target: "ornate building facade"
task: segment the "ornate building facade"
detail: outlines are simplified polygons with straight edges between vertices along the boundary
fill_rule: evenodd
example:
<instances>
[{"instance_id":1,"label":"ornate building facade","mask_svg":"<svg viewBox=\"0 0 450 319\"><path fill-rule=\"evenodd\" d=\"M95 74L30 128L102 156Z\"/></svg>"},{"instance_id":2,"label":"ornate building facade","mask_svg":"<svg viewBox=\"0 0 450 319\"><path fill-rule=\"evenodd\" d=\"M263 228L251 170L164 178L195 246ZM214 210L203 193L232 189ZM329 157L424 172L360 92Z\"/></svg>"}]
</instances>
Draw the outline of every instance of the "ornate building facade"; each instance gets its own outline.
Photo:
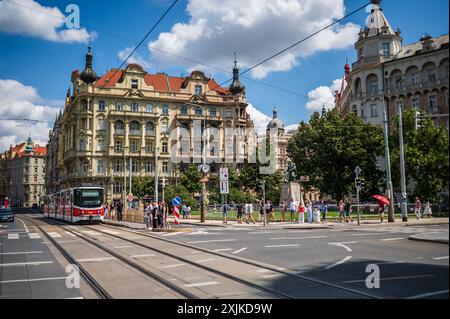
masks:
<instances>
[{"instance_id":1,"label":"ornate building facade","mask_svg":"<svg viewBox=\"0 0 450 319\"><path fill-rule=\"evenodd\" d=\"M420 42L404 45L400 30L394 31L386 17L381 6L381 1L374 1L372 3L372 10L366 21L366 28L360 31L358 40L355 45L357 53L357 60L351 67L347 63L341 90L336 92L336 108L344 114L354 112L366 122L375 125L383 125L384 104L386 106L390 125L397 114L399 105L403 110L413 108L433 115L448 114L449 108L448 92L449 78L449 34L434 38L428 35L421 38ZM436 118L436 123L448 129L448 116Z\"/></svg>"},{"instance_id":2,"label":"ornate building facade","mask_svg":"<svg viewBox=\"0 0 450 319\"><path fill-rule=\"evenodd\" d=\"M72 73L72 92L68 92L65 109L50 136L48 166L50 170L58 169L58 176L48 174L48 184L57 185L57 190L84 185L104 186L108 201L121 198L129 191L126 187L128 176L153 176L157 168L159 177L164 177L169 182L174 180L192 163L200 163L204 143L208 159L214 158L215 163L209 163L213 174L217 172L221 164L227 162L239 170L240 165L234 150L246 154L250 151L246 144L239 143L235 137L224 134L227 129L247 131L253 127L246 109L245 87L239 82L239 70L235 61L233 82L228 89L222 87L199 71L195 71L186 77L174 77L163 73L149 74L140 65L130 64L124 70L112 69L102 76L97 77L92 64L93 56L89 49L86 58L86 67L80 74L77 70ZM203 127L206 127L206 142L202 138Z\"/></svg>"},{"instance_id":3,"label":"ornate building facade","mask_svg":"<svg viewBox=\"0 0 450 319\"><path fill-rule=\"evenodd\" d=\"M35 204L39 204L42 197L45 193L44 182L46 168L45 164L46 148L33 143L30 137L27 142L15 146L11 146L9 150L0 155L0 199L2 204L5 197L9 197L10 206L21 207L31 207Z\"/></svg>"}]
</instances>

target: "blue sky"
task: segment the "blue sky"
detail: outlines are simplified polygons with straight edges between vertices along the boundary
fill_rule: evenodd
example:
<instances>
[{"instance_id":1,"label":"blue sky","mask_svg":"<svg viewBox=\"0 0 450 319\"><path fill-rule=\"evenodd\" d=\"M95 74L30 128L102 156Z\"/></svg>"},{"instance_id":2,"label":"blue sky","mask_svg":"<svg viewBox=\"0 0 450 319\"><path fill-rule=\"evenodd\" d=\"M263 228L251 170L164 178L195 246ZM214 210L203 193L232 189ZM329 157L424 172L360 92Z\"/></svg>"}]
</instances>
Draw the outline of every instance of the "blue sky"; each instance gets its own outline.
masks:
<instances>
[{"instance_id":1,"label":"blue sky","mask_svg":"<svg viewBox=\"0 0 450 319\"><path fill-rule=\"evenodd\" d=\"M33 87L42 99L40 103L55 106L64 99L66 91L70 84L70 76L73 69L83 69L87 43L51 41L39 36L28 35L23 32L10 32L3 26L0 13L0 80L14 80L24 85ZM38 0L39 4L44 7L58 7L64 14L67 4L74 3L79 5L81 13L81 27L96 32L97 36L93 42L94 68L99 75L121 63L117 53L135 44L120 37L138 41L172 1L168 0L135 0L131 1L109 0L80 0L48 1ZM321 85L330 86L334 80L343 76L343 67L347 58L351 64L355 59L355 53L351 44L341 48L309 53L306 57L297 57L295 66L285 71L276 71L270 72L259 80L305 95ZM449 17L449 0L434 0L429 3L417 0L384 0L383 4L384 12L394 29L401 28L405 44L417 41L424 32L436 36L448 33ZM310 112L304 106L309 99L283 92L244 78L242 82L247 86L247 98L253 105L266 114L271 115L274 105L278 108L279 115L286 125L294 124L308 119ZM138 55L150 65L148 72L166 72L172 75L188 74L184 60L171 59L169 64L164 57L160 60L153 58L147 46L147 42L157 42L161 32L170 32L173 25L177 23L189 23L192 11L187 10L188 0L180 0L172 11L138 51ZM238 52L238 56L247 56L245 50L238 42L226 45L225 57L229 57L229 62L222 58L215 64L214 57L209 57L207 63L231 70L233 61L233 49ZM343 22L363 26L368 14L363 10ZM272 48L265 46L260 50L260 57L267 57L283 48L281 41ZM344 6L348 12L363 5L365 1L353 0L344 0ZM228 80L228 75L203 67L204 72L211 75L218 81ZM292 39L301 39L303 34L298 29L290 28ZM180 54L188 57L203 59L192 55L194 51L190 50ZM33 0L12 0L18 8L22 1L29 2ZM270 44L273 40L268 32L267 42ZM23 10L33 11L23 5ZM247 57L248 64L253 61ZM302 44L296 49L301 51ZM292 41L283 45L287 47Z\"/></svg>"}]
</instances>

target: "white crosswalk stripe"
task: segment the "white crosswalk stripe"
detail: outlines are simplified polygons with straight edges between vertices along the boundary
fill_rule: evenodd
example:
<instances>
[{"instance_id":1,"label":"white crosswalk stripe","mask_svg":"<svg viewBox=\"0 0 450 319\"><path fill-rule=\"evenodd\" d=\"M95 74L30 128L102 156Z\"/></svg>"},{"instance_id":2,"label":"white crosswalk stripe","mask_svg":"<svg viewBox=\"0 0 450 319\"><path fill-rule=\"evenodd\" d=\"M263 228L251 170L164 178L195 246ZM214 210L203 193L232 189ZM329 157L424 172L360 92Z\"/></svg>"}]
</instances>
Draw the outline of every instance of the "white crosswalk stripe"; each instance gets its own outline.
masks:
<instances>
[{"instance_id":1,"label":"white crosswalk stripe","mask_svg":"<svg viewBox=\"0 0 450 319\"><path fill-rule=\"evenodd\" d=\"M15 233L11 233L9 234L8 235L8 240L15 240L19 239L19 234Z\"/></svg>"},{"instance_id":2,"label":"white crosswalk stripe","mask_svg":"<svg viewBox=\"0 0 450 319\"><path fill-rule=\"evenodd\" d=\"M39 239L42 237L37 233L29 233L28 235L30 239Z\"/></svg>"},{"instance_id":3,"label":"white crosswalk stripe","mask_svg":"<svg viewBox=\"0 0 450 319\"><path fill-rule=\"evenodd\" d=\"M60 238L63 237L59 234L55 232L48 232L48 235L53 238Z\"/></svg>"}]
</instances>

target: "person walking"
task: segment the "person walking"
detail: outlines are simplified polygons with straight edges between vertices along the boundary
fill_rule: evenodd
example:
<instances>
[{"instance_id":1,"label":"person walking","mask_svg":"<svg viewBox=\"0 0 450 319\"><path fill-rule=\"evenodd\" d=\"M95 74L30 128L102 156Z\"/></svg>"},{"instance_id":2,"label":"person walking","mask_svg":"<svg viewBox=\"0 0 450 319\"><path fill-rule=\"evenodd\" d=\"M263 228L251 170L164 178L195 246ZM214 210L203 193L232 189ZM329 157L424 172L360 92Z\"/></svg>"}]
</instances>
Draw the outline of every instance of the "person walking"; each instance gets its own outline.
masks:
<instances>
[{"instance_id":1,"label":"person walking","mask_svg":"<svg viewBox=\"0 0 450 319\"><path fill-rule=\"evenodd\" d=\"M223 222L225 224L227 224L227 204L225 204L222 206Z\"/></svg>"},{"instance_id":2,"label":"person walking","mask_svg":"<svg viewBox=\"0 0 450 319\"><path fill-rule=\"evenodd\" d=\"M290 199L289 203L290 217L290 221L293 222L294 220L294 215L297 209L297 206L294 200L292 199Z\"/></svg>"},{"instance_id":3,"label":"person walking","mask_svg":"<svg viewBox=\"0 0 450 319\"><path fill-rule=\"evenodd\" d=\"M192 209L190 205L188 205L187 208L187 219L190 219L191 215Z\"/></svg>"},{"instance_id":4,"label":"person walking","mask_svg":"<svg viewBox=\"0 0 450 319\"><path fill-rule=\"evenodd\" d=\"M432 218L432 211L431 206L429 201L427 201L425 205L424 210L423 212L426 217L431 218Z\"/></svg>"},{"instance_id":5,"label":"person walking","mask_svg":"<svg viewBox=\"0 0 450 319\"><path fill-rule=\"evenodd\" d=\"M260 200L259 203L259 222L261 223L265 221L265 204L263 200Z\"/></svg>"},{"instance_id":6,"label":"person walking","mask_svg":"<svg viewBox=\"0 0 450 319\"><path fill-rule=\"evenodd\" d=\"M242 204L238 202L237 205L237 214L238 224L242 224L243 209L243 205Z\"/></svg>"},{"instance_id":7,"label":"person walking","mask_svg":"<svg viewBox=\"0 0 450 319\"><path fill-rule=\"evenodd\" d=\"M299 220L299 224L303 224L304 222L304 218L305 210L306 210L304 205L302 204L300 204L298 212L299 212L298 218Z\"/></svg>"},{"instance_id":8,"label":"person walking","mask_svg":"<svg viewBox=\"0 0 450 319\"><path fill-rule=\"evenodd\" d=\"M122 200L121 199L117 205L117 213L118 221L121 222L122 220L123 204Z\"/></svg>"},{"instance_id":9,"label":"person walking","mask_svg":"<svg viewBox=\"0 0 450 319\"><path fill-rule=\"evenodd\" d=\"M164 206L162 201L159 201L158 206L158 228L163 228L164 226Z\"/></svg>"},{"instance_id":10,"label":"person walking","mask_svg":"<svg viewBox=\"0 0 450 319\"><path fill-rule=\"evenodd\" d=\"M327 212L328 210L327 205L326 203L322 201L321 204L322 221L322 224L326 224L327 222Z\"/></svg>"},{"instance_id":11,"label":"person walking","mask_svg":"<svg viewBox=\"0 0 450 319\"><path fill-rule=\"evenodd\" d=\"M341 224L344 219L344 204L343 200L340 200L338 206L339 217L339 221Z\"/></svg>"},{"instance_id":12,"label":"person walking","mask_svg":"<svg viewBox=\"0 0 450 319\"><path fill-rule=\"evenodd\" d=\"M144 221L146 225L146 229L150 229L151 220L150 218L151 212L149 203L144 203Z\"/></svg>"},{"instance_id":13,"label":"person walking","mask_svg":"<svg viewBox=\"0 0 450 319\"><path fill-rule=\"evenodd\" d=\"M156 201L153 201L152 207L151 212L152 210L152 228L158 228L158 223L157 225L158 216L157 218L158 212L158 206Z\"/></svg>"},{"instance_id":14,"label":"person walking","mask_svg":"<svg viewBox=\"0 0 450 319\"><path fill-rule=\"evenodd\" d=\"M414 210L417 220L420 220L421 216L421 207L422 205L420 200L419 197L416 197L415 204L415 212Z\"/></svg>"},{"instance_id":15,"label":"person walking","mask_svg":"<svg viewBox=\"0 0 450 319\"><path fill-rule=\"evenodd\" d=\"M349 220L352 221L351 214L351 206L350 202L347 197L345 200L344 210L345 212L345 217L346 223L349 223Z\"/></svg>"},{"instance_id":16,"label":"person walking","mask_svg":"<svg viewBox=\"0 0 450 319\"><path fill-rule=\"evenodd\" d=\"M287 205L286 202L282 202L281 205L281 222L285 222L285 217L287 209Z\"/></svg>"},{"instance_id":17,"label":"person walking","mask_svg":"<svg viewBox=\"0 0 450 319\"><path fill-rule=\"evenodd\" d=\"M104 219L108 218L109 214L109 207L107 203L105 203L104 208L104 216L103 214Z\"/></svg>"},{"instance_id":18,"label":"person walking","mask_svg":"<svg viewBox=\"0 0 450 319\"><path fill-rule=\"evenodd\" d=\"M380 201L379 204L378 211L380 219L380 224L383 224L384 220L384 219L385 204L384 203Z\"/></svg>"},{"instance_id":19,"label":"person walking","mask_svg":"<svg viewBox=\"0 0 450 319\"><path fill-rule=\"evenodd\" d=\"M250 221L254 224L256 223L253 216L254 208L253 204L250 202L246 205L247 209L247 225Z\"/></svg>"},{"instance_id":20,"label":"person walking","mask_svg":"<svg viewBox=\"0 0 450 319\"><path fill-rule=\"evenodd\" d=\"M313 220L313 206L311 201L309 200L308 199L307 206L307 213L308 223L311 224L312 224Z\"/></svg>"},{"instance_id":21,"label":"person walking","mask_svg":"<svg viewBox=\"0 0 450 319\"><path fill-rule=\"evenodd\" d=\"M189 214L188 208L186 204L183 204L181 211L182 209L182 218L185 219L186 219Z\"/></svg>"}]
</instances>

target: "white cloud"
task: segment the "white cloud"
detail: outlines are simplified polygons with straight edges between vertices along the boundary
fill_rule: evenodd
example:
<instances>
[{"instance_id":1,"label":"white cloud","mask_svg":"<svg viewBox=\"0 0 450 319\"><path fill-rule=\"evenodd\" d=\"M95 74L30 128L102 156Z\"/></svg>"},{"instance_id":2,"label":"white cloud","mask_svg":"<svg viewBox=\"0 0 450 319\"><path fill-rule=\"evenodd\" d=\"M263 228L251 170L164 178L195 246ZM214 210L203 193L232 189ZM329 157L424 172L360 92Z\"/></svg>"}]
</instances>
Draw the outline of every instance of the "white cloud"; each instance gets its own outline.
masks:
<instances>
[{"instance_id":1,"label":"white cloud","mask_svg":"<svg viewBox=\"0 0 450 319\"><path fill-rule=\"evenodd\" d=\"M293 124L295 125L290 125L285 127L285 131L288 133L292 131L294 131L298 130L299 126L299 124Z\"/></svg>"},{"instance_id":2,"label":"white cloud","mask_svg":"<svg viewBox=\"0 0 450 319\"><path fill-rule=\"evenodd\" d=\"M48 139L49 127L47 123L35 123L20 121L14 121L14 119L30 119L44 121L53 121L60 109L47 105L45 100L41 98L34 87L24 85L17 81L8 79L4 80L0 79L0 118L2 119L0 126L0 151L7 150L12 143L14 145L26 141L29 133L35 142L41 145L46 145Z\"/></svg>"},{"instance_id":3,"label":"white cloud","mask_svg":"<svg viewBox=\"0 0 450 319\"><path fill-rule=\"evenodd\" d=\"M265 134L268 123L273 119L269 116L260 111L251 104L249 103L246 109L247 112L250 116L250 118L253 122L256 130L259 136L260 135Z\"/></svg>"},{"instance_id":4,"label":"white cloud","mask_svg":"<svg viewBox=\"0 0 450 319\"><path fill-rule=\"evenodd\" d=\"M31 0L4 0L0 2L0 32L16 34L21 34L34 37L42 38L49 41L75 43L83 43L88 42L90 36L95 38L95 34L90 35L85 28L77 29L65 29L66 16L56 7L46 7L41 5L35 1Z\"/></svg>"},{"instance_id":5,"label":"white cloud","mask_svg":"<svg viewBox=\"0 0 450 319\"><path fill-rule=\"evenodd\" d=\"M341 89L342 79L337 79L333 81L332 86L320 86L313 90L308 93L309 100L306 104L306 108L311 112L320 112L325 104L325 109L328 110L332 109L334 106L334 99L335 91Z\"/></svg>"},{"instance_id":6,"label":"white cloud","mask_svg":"<svg viewBox=\"0 0 450 319\"><path fill-rule=\"evenodd\" d=\"M241 0L189 0L187 8L191 20L187 23L175 23L169 32L161 33L156 41L150 42L148 46L154 59L162 66L167 67L176 65L190 69L195 65L164 54L152 48L156 48L180 55L185 55L189 51L189 56L194 57L202 62L226 69L231 69L233 60L233 52L238 52L239 65L243 68L252 66L268 57L329 24L345 15L345 9L343 0L246 0L244 6ZM270 72L287 71L299 63L299 59L321 51L336 49L344 49L354 44L360 27L351 23L343 25L338 25L321 33L252 71L252 77L263 78Z\"/></svg>"},{"instance_id":7,"label":"white cloud","mask_svg":"<svg viewBox=\"0 0 450 319\"><path fill-rule=\"evenodd\" d=\"M130 58L127 63L130 64L134 63L137 64L141 65L147 71L151 69L152 65L140 55L138 53L134 53ZM118 56L121 61L125 61L134 48L132 47L128 47L118 53Z\"/></svg>"}]
</instances>

